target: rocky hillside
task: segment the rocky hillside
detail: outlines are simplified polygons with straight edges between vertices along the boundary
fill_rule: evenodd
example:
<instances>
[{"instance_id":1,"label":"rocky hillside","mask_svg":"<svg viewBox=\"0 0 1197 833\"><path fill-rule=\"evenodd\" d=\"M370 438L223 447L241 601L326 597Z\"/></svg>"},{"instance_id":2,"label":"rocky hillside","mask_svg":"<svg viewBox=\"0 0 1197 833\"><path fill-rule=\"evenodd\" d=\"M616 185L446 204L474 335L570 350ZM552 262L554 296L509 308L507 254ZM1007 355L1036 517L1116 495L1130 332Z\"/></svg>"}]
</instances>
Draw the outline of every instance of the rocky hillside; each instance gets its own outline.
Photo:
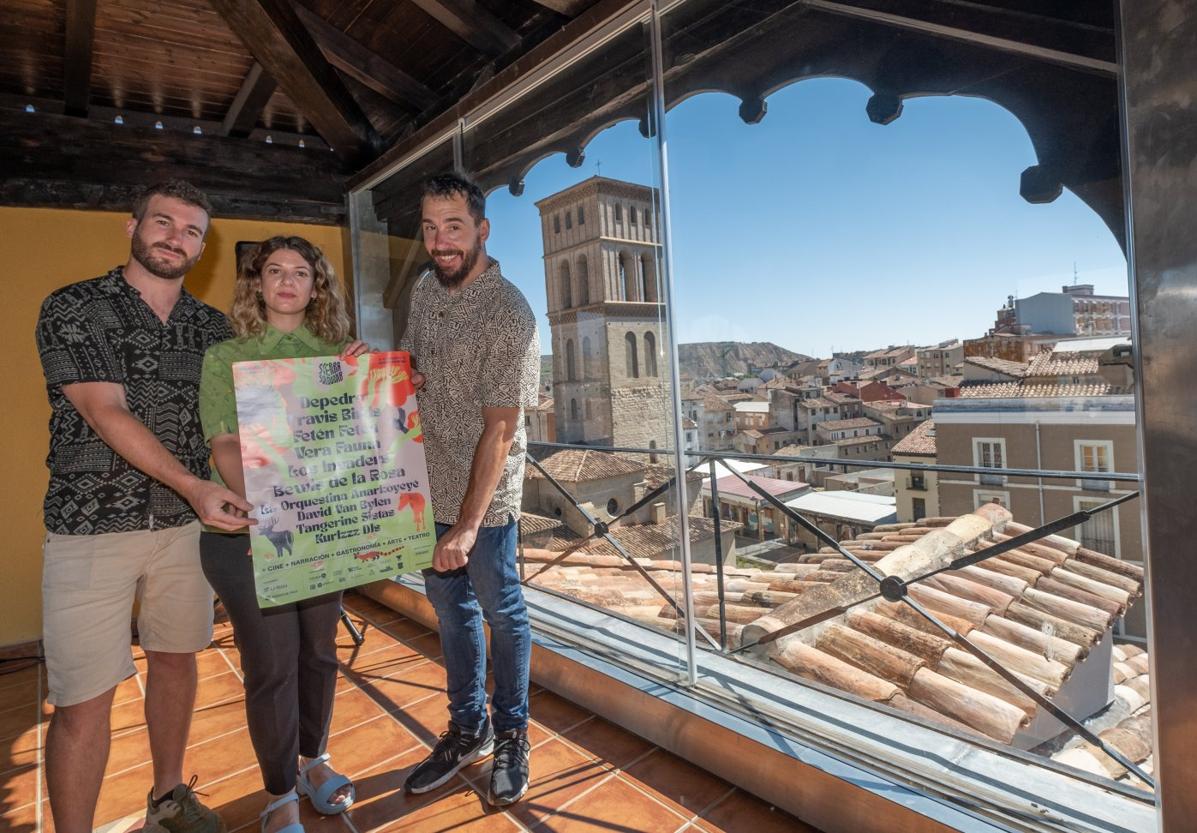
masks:
<instances>
[{"instance_id":1,"label":"rocky hillside","mask_svg":"<svg viewBox=\"0 0 1197 833\"><path fill-rule=\"evenodd\" d=\"M679 345L679 358L683 374L698 381L749 374L752 370L774 367L783 369L797 362L809 360L809 356L790 351L768 342L704 342ZM552 357L544 354L541 358L541 380L543 385L552 385Z\"/></svg>"},{"instance_id":2,"label":"rocky hillside","mask_svg":"<svg viewBox=\"0 0 1197 833\"><path fill-rule=\"evenodd\" d=\"M753 370L773 367L782 368L811 357L790 351L768 342L703 342L679 345L679 361L683 373L696 381L748 374Z\"/></svg>"}]
</instances>

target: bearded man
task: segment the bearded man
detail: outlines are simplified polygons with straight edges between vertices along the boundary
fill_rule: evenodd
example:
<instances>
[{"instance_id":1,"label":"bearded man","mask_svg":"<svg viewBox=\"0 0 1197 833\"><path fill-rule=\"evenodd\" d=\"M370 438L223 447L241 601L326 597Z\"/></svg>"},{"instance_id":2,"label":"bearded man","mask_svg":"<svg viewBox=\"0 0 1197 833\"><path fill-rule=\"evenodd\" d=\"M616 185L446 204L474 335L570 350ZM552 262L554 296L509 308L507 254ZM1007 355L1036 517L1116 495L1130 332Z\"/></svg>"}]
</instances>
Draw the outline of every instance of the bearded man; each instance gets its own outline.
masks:
<instances>
[{"instance_id":1,"label":"bearded man","mask_svg":"<svg viewBox=\"0 0 1197 833\"><path fill-rule=\"evenodd\" d=\"M493 754L488 801L497 806L509 805L523 796L528 786L528 690L530 626L516 568L517 521L520 513L526 439L522 409L537 404L539 349L535 319L523 294L500 274L499 263L485 254L491 226L485 216L485 197L476 184L458 174L442 174L424 183L421 206L423 239L434 266L413 288L408 327L400 347L411 352L424 381L418 395L437 538L432 568L424 571L427 596L437 613L447 678L449 725L430 755L409 774L404 787L411 793L424 793L448 782L462 767ZM485 686L487 656L482 617L490 626L495 687L489 716Z\"/></svg>"},{"instance_id":2,"label":"bearded man","mask_svg":"<svg viewBox=\"0 0 1197 833\"><path fill-rule=\"evenodd\" d=\"M199 423L198 392L203 354L208 347L233 335L224 316L183 289L183 279L202 254L212 208L204 194L187 182L173 181L151 187L139 197L125 229L132 242L129 261L104 276L62 287L44 301L35 334L51 407L48 492L44 503L43 638L50 703L55 706L46 742L46 774L55 828L61 833L90 833L109 750L109 717L117 684L136 673L131 650L131 617L137 601L139 639L146 656L145 715L153 764L153 784L147 798L146 830L158 833L217 833L225 828L218 816L200 803L181 773L196 691L196 654L211 642L213 597L198 560L200 521L231 530L241 527L250 506L238 495L209 480L209 452Z\"/></svg>"}]
</instances>

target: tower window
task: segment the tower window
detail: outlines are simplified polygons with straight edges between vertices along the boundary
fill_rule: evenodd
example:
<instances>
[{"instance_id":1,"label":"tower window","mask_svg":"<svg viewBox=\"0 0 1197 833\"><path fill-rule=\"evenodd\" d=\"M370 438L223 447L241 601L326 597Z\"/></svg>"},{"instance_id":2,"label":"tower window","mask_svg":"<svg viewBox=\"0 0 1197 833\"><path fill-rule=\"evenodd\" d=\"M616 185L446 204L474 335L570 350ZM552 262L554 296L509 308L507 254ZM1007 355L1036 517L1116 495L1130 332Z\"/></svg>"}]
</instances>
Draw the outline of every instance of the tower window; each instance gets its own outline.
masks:
<instances>
[{"instance_id":1,"label":"tower window","mask_svg":"<svg viewBox=\"0 0 1197 833\"><path fill-rule=\"evenodd\" d=\"M614 206L614 218L616 222L622 222L623 216L622 205L617 202Z\"/></svg>"},{"instance_id":2,"label":"tower window","mask_svg":"<svg viewBox=\"0 0 1197 833\"><path fill-rule=\"evenodd\" d=\"M583 225L585 221L584 207L580 205L577 208L577 221L578 225Z\"/></svg>"},{"instance_id":3,"label":"tower window","mask_svg":"<svg viewBox=\"0 0 1197 833\"><path fill-rule=\"evenodd\" d=\"M630 331L625 334L626 374L629 378L639 378L639 369L637 343L636 335Z\"/></svg>"},{"instance_id":4,"label":"tower window","mask_svg":"<svg viewBox=\"0 0 1197 833\"><path fill-rule=\"evenodd\" d=\"M568 211L565 214L565 227L567 230L572 228L572 213Z\"/></svg>"},{"instance_id":5,"label":"tower window","mask_svg":"<svg viewBox=\"0 0 1197 833\"><path fill-rule=\"evenodd\" d=\"M644 334L645 350L645 371L647 376L654 377L658 376L657 360L655 338L654 333L648 332Z\"/></svg>"},{"instance_id":6,"label":"tower window","mask_svg":"<svg viewBox=\"0 0 1197 833\"><path fill-rule=\"evenodd\" d=\"M554 227L554 233L561 233L561 226L560 215L554 215L554 219L553 223Z\"/></svg>"},{"instance_id":7,"label":"tower window","mask_svg":"<svg viewBox=\"0 0 1197 833\"><path fill-rule=\"evenodd\" d=\"M629 209L629 215L630 223L633 227L637 225L637 212L634 207Z\"/></svg>"}]
</instances>

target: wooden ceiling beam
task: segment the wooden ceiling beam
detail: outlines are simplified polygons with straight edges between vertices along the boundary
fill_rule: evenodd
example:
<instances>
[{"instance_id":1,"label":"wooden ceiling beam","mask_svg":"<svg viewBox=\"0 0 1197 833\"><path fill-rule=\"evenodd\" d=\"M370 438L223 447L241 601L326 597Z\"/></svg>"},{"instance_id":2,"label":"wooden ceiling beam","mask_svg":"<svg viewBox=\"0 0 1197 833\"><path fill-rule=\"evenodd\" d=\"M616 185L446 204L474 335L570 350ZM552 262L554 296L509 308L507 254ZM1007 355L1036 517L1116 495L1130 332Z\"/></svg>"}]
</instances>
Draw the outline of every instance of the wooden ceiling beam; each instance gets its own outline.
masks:
<instances>
[{"instance_id":1,"label":"wooden ceiling beam","mask_svg":"<svg viewBox=\"0 0 1197 833\"><path fill-rule=\"evenodd\" d=\"M64 57L64 96L66 112L76 115L86 116L90 95L93 49L95 29L96 0L69 0L66 4L66 23Z\"/></svg>"},{"instance_id":2,"label":"wooden ceiling beam","mask_svg":"<svg viewBox=\"0 0 1197 833\"><path fill-rule=\"evenodd\" d=\"M340 224L345 220L345 176L335 155L326 150L304 149L256 141L108 123L56 114L0 108L0 170L14 173L0 180L0 205L128 211L133 196L143 187L166 178L185 178L211 197L217 216Z\"/></svg>"},{"instance_id":3,"label":"wooden ceiling beam","mask_svg":"<svg viewBox=\"0 0 1197 833\"><path fill-rule=\"evenodd\" d=\"M418 111L431 107L438 100L436 94L429 88L315 13L298 3L294 9L333 66L393 102Z\"/></svg>"},{"instance_id":4,"label":"wooden ceiling beam","mask_svg":"<svg viewBox=\"0 0 1197 833\"><path fill-rule=\"evenodd\" d=\"M210 0L211 4L242 41L266 73L272 77L319 133L343 159L356 163L372 157L381 143L370 123L297 15L289 0Z\"/></svg>"},{"instance_id":5,"label":"wooden ceiling beam","mask_svg":"<svg viewBox=\"0 0 1197 833\"><path fill-rule=\"evenodd\" d=\"M541 6L571 19L587 9L592 4L592 0L534 0L534 2Z\"/></svg>"},{"instance_id":6,"label":"wooden ceiling beam","mask_svg":"<svg viewBox=\"0 0 1197 833\"><path fill-rule=\"evenodd\" d=\"M521 41L520 36L492 13L473 0L412 0L415 4L475 49L491 55L500 55L517 47Z\"/></svg>"},{"instance_id":7,"label":"wooden ceiling beam","mask_svg":"<svg viewBox=\"0 0 1197 833\"><path fill-rule=\"evenodd\" d=\"M244 137L249 135L255 127L265 106L277 88L277 83L263 68L259 63L255 62L243 82L222 122L220 133L225 136Z\"/></svg>"}]
</instances>

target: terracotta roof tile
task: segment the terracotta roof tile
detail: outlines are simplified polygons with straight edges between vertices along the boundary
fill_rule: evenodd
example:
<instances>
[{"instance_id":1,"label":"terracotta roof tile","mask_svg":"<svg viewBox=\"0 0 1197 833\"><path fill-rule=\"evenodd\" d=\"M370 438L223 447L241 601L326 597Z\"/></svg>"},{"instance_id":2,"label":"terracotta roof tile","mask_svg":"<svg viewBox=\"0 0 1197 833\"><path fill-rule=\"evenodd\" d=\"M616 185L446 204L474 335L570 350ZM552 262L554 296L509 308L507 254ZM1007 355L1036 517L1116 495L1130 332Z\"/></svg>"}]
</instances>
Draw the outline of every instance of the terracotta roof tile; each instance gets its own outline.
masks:
<instances>
[{"instance_id":1,"label":"terracotta roof tile","mask_svg":"<svg viewBox=\"0 0 1197 833\"><path fill-rule=\"evenodd\" d=\"M676 548L679 537L679 526L676 517L671 517L663 524L631 524L612 527L609 532L632 557L656 560L676 558ZM692 545L712 538L714 534L714 522L710 519L692 516L688 518L689 535ZM581 537L564 527L546 544L547 549L560 552L577 543ZM580 552L598 555L619 556L618 550L602 538L586 543ZM721 519L721 528L724 532L733 531L740 528L740 524Z\"/></svg>"},{"instance_id":2,"label":"terracotta roof tile","mask_svg":"<svg viewBox=\"0 0 1197 833\"><path fill-rule=\"evenodd\" d=\"M965 358L966 363L1008 375L1015 378L1021 378L1026 372L1028 366L1024 363L982 356L970 356Z\"/></svg>"},{"instance_id":3,"label":"terracotta roof tile","mask_svg":"<svg viewBox=\"0 0 1197 833\"><path fill-rule=\"evenodd\" d=\"M529 452L552 477L562 482L583 482L642 473L645 469L645 464L612 453L572 448L566 449L553 449L543 446L534 445L529 447ZM533 466L526 467L526 477L540 480L544 476Z\"/></svg>"},{"instance_id":4,"label":"terracotta roof tile","mask_svg":"<svg viewBox=\"0 0 1197 833\"><path fill-rule=\"evenodd\" d=\"M558 519L523 511L520 517L520 532L525 536L536 535L564 527L563 523Z\"/></svg>"},{"instance_id":5,"label":"terracotta roof tile","mask_svg":"<svg viewBox=\"0 0 1197 833\"><path fill-rule=\"evenodd\" d=\"M909 455L932 456L936 454L935 428L933 420L927 420L921 423L891 448L892 455Z\"/></svg>"},{"instance_id":6,"label":"terracotta roof tile","mask_svg":"<svg viewBox=\"0 0 1197 833\"><path fill-rule=\"evenodd\" d=\"M1098 381L1086 384L1030 384L1023 382L1012 382L969 384L963 385L960 390L961 398L1033 398L1102 396L1118 392L1105 381Z\"/></svg>"},{"instance_id":7,"label":"terracotta roof tile","mask_svg":"<svg viewBox=\"0 0 1197 833\"><path fill-rule=\"evenodd\" d=\"M1034 357L1027 368L1026 375L1030 377L1051 376L1085 376L1098 374L1099 368L1098 355L1092 354L1059 352L1055 353L1046 351Z\"/></svg>"},{"instance_id":8,"label":"terracotta roof tile","mask_svg":"<svg viewBox=\"0 0 1197 833\"><path fill-rule=\"evenodd\" d=\"M1051 697L1065 683L1117 616L1141 596L1143 579L1140 567L1088 550L1067 539L1051 536L1016 553L911 585L925 606L1008 663L1019 662L1019 674ZM953 727L1008 741L1036 715L1035 702L1002 686L992 672L945 654L952 642L904 605L876 601L857 604L804 639L796 635L778 640L767 655L770 660L850 694L875 699ZM857 581L856 569L834 549L825 548L771 571L724 566L725 606L736 618L727 624L729 636L736 640L744 624L773 613L793 599L810 599L823 585ZM676 612L626 563L611 557L615 550L604 543L591 543L585 551L533 580L672 632L676 629ZM875 561L902 547L918 576L917 559L930 557L913 545L957 519L927 517L919 522L884 525L843 545L865 560ZM621 527L614 531L633 556L654 560L641 562L660 584L680 600L676 560L672 560L676 518L669 525ZM1115 694L1130 717L1145 717L1145 656L1133 646L1114 646ZM718 629L717 580L710 565L692 565L697 617L704 627ZM997 511L963 517L981 537L974 546L983 546L1027 530ZM1125 718L1113 727L1093 727L1113 742L1115 728L1150 737ZM1090 748L1071 746L1082 751L1056 757L1065 762L1088 767ZM712 535L712 520L691 517L692 538ZM1150 753L1149 742L1133 755L1139 763ZM1094 765L1109 767L1102 754L1092 752ZM1051 622L1055 631L1045 632L1038 624ZM564 536L555 546L569 546Z\"/></svg>"}]
</instances>

